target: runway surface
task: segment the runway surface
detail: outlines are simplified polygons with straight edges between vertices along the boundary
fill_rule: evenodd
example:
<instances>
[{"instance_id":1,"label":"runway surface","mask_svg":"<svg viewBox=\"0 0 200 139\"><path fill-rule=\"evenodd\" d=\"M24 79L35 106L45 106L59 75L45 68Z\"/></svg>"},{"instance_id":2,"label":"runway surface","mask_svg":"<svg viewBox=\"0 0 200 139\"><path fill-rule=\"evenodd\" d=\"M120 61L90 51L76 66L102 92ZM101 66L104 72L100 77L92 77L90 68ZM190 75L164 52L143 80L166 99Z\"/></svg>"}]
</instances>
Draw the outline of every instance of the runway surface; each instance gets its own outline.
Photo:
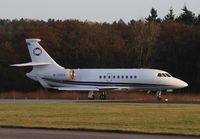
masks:
<instances>
[{"instance_id":1,"label":"runway surface","mask_svg":"<svg viewBox=\"0 0 200 139\"><path fill-rule=\"evenodd\" d=\"M199 137L189 136L168 135L160 135L146 134L142 134L124 133L120 133L104 132L100 132L80 131L75 131L63 130L43 129L32 129L14 128L0 128L0 138L5 139L84 139L82 138L87 139L199 139Z\"/></svg>"},{"instance_id":2,"label":"runway surface","mask_svg":"<svg viewBox=\"0 0 200 139\"><path fill-rule=\"evenodd\" d=\"M27 103L25 102L30 103L147 103L164 104L200 104L200 101L155 101L157 100L153 101L139 100L74 100L58 99L0 99L0 103Z\"/></svg>"}]
</instances>

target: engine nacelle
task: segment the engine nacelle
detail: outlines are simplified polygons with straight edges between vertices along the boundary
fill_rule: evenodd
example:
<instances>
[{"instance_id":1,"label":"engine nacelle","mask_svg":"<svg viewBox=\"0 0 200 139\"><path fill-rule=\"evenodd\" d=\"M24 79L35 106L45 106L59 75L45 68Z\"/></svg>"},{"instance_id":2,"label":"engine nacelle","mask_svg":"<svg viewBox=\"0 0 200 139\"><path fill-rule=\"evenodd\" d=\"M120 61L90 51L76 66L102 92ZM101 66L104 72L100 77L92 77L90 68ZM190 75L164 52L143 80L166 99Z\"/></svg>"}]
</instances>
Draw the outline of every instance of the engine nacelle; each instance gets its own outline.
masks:
<instances>
[{"instance_id":1,"label":"engine nacelle","mask_svg":"<svg viewBox=\"0 0 200 139\"><path fill-rule=\"evenodd\" d=\"M62 70L58 70L52 71L48 73L42 75L44 76L41 77L54 80L74 80L76 77L75 70L71 69L64 69Z\"/></svg>"}]
</instances>

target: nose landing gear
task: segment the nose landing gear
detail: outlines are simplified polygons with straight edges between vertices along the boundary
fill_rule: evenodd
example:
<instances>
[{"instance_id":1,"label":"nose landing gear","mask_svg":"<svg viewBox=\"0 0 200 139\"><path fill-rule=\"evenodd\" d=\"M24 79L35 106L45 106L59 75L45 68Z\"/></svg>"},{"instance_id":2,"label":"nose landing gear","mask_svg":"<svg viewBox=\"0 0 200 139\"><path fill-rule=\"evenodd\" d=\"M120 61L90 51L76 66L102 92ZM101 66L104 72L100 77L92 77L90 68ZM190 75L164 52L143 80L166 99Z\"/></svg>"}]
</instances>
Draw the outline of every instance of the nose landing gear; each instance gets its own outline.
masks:
<instances>
[{"instance_id":1,"label":"nose landing gear","mask_svg":"<svg viewBox=\"0 0 200 139\"><path fill-rule=\"evenodd\" d=\"M162 95L161 97L162 93L160 89L159 91L156 92L156 96L158 101L161 101L162 99Z\"/></svg>"}]
</instances>

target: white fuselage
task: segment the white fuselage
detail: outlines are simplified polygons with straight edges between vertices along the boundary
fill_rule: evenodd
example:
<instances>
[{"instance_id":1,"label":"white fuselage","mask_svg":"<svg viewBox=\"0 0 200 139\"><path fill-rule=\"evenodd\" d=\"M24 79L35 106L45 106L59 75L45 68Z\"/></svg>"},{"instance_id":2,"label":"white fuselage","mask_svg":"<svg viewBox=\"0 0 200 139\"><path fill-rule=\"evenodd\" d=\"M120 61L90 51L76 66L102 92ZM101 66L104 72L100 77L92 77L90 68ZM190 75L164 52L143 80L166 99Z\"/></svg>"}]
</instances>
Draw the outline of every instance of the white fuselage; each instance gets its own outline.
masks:
<instances>
[{"instance_id":1,"label":"white fuselage","mask_svg":"<svg viewBox=\"0 0 200 139\"><path fill-rule=\"evenodd\" d=\"M161 70L149 69L61 69L57 70L49 70L45 72L39 74L39 75L45 82L51 86L56 87L82 88L86 87L87 88L97 88L100 90L115 90L119 91L128 90L126 91L135 90L162 90L173 89L182 88L187 86L187 83L179 79L173 77L166 72ZM34 73L29 73L26 75L32 79L37 80L37 79L34 75ZM158 74L162 74L159 77Z\"/></svg>"}]
</instances>

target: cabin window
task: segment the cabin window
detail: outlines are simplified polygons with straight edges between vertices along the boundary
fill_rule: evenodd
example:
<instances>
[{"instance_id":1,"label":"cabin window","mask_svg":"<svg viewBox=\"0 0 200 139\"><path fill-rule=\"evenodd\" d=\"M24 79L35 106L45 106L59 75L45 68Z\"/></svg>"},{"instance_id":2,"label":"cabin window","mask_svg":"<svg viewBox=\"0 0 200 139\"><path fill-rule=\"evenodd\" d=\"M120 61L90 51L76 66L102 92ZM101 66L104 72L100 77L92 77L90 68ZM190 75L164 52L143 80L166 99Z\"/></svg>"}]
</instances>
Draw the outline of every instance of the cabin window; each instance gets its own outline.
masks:
<instances>
[{"instance_id":1,"label":"cabin window","mask_svg":"<svg viewBox=\"0 0 200 139\"><path fill-rule=\"evenodd\" d=\"M136 79L137 77L135 74L134 78Z\"/></svg>"},{"instance_id":2,"label":"cabin window","mask_svg":"<svg viewBox=\"0 0 200 139\"><path fill-rule=\"evenodd\" d=\"M108 76L109 80L111 77L112 76Z\"/></svg>"},{"instance_id":3,"label":"cabin window","mask_svg":"<svg viewBox=\"0 0 200 139\"><path fill-rule=\"evenodd\" d=\"M131 75L130 78L131 79L134 77Z\"/></svg>"},{"instance_id":4,"label":"cabin window","mask_svg":"<svg viewBox=\"0 0 200 139\"><path fill-rule=\"evenodd\" d=\"M99 78L101 79L102 77L100 74Z\"/></svg>"},{"instance_id":5,"label":"cabin window","mask_svg":"<svg viewBox=\"0 0 200 139\"><path fill-rule=\"evenodd\" d=\"M115 76L112 77L115 79Z\"/></svg>"},{"instance_id":6,"label":"cabin window","mask_svg":"<svg viewBox=\"0 0 200 139\"><path fill-rule=\"evenodd\" d=\"M106 77L104 74L103 78L105 79Z\"/></svg>"},{"instance_id":7,"label":"cabin window","mask_svg":"<svg viewBox=\"0 0 200 139\"><path fill-rule=\"evenodd\" d=\"M126 76L126 79L128 79L128 76Z\"/></svg>"},{"instance_id":8,"label":"cabin window","mask_svg":"<svg viewBox=\"0 0 200 139\"><path fill-rule=\"evenodd\" d=\"M123 79L124 77L122 74L121 78Z\"/></svg>"},{"instance_id":9,"label":"cabin window","mask_svg":"<svg viewBox=\"0 0 200 139\"><path fill-rule=\"evenodd\" d=\"M117 78L119 79L120 77L118 74Z\"/></svg>"}]
</instances>

